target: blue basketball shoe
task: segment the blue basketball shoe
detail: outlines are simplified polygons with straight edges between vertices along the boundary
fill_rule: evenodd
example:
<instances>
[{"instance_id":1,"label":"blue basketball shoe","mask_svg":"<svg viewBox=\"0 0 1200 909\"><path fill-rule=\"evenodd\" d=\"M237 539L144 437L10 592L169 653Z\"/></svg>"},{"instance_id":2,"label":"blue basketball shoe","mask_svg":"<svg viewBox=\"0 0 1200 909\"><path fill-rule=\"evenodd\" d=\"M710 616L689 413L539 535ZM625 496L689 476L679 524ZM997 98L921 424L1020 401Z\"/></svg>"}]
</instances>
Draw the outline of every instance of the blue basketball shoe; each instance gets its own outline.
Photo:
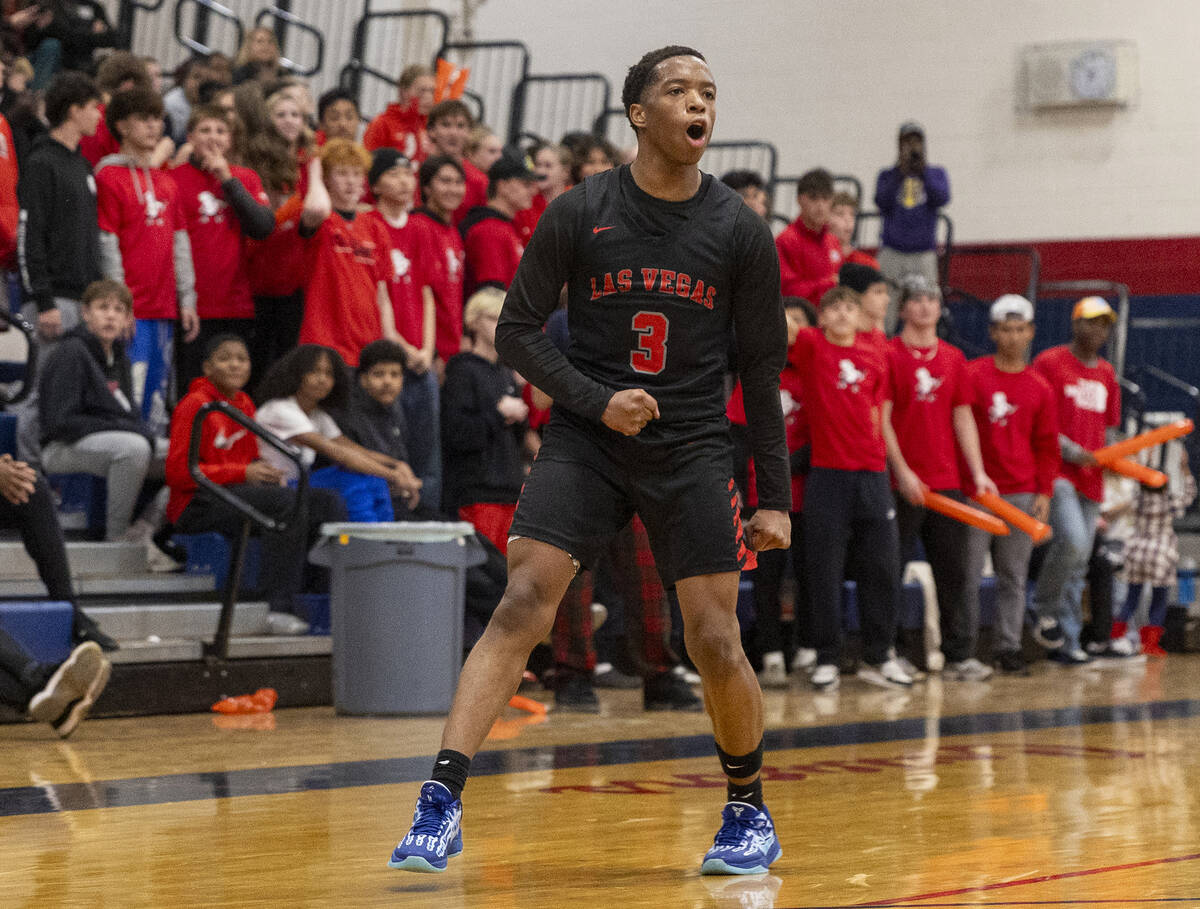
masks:
<instances>
[{"instance_id":1,"label":"blue basketball shoe","mask_svg":"<svg viewBox=\"0 0 1200 909\"><path fill-rule=\"evenodd\" d=\"M427 781L422 786L415 810L411 829L395 848L388 864L390 868L430 873L446 871L448 858L460 854L463 848L461 829L462 805L461 800L452 799L449 791L442 783Z\"/></svg>"},{"instance_id":2,"label":"blue basketball shoe","mask_svg":"<svg viewBox=\"0 0 1200 909\"><path fill-rule=\"evenodd\" d=\"M760 810L747 803L731 801L725 804L722 814L722 825L715 837L713 846L706 854L700 870L702 874L754 874L765 873L773 862L781 856L782 852L769 811L765 807Z\"/></svg>"}]
</instances>

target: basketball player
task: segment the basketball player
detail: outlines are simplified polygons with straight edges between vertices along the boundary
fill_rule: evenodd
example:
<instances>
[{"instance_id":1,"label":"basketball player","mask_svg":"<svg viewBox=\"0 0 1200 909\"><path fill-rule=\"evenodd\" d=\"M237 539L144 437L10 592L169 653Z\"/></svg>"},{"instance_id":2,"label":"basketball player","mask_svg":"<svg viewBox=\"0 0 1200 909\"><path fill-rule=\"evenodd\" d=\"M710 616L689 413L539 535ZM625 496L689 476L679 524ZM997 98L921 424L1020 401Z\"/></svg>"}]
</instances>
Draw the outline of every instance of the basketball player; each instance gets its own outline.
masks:
<instances>
[{"instance_id":1,"label":"basketball player","mask_svg":"<svg viewBox=\"0 0 1200 909\"><path fill-rule=\"evenodd\" d=\"M629 70L623 90L624 108L640 142L635 163L595 175L551 203L531 239L508 294L495 339L503 360L556 402L541 451L526 482L510 532L508 588L486 631L465 663L431 779L422 785L411 830L392 853L391 868L440 872L462 848L460 795L472 758L520 681L529 651L550 632L561 595L596 546L638 514L645 524L664 587L675 587L681 605L688 651L699 669L729 794L720 829L700 868L703 874L762 873L781 853L770 815L762 803L762 699L757 679L741 648L735 611L739 571L752 558L750 550L788 547L790 493L787 451L777 382L787 352L777 259L770 231L736 193L697 168L713 129L716 93L711 72L699 52L675 45L651 52ZM729 463L723 382L734 327L761 506L742 530ZM565 357L541 331L566 283L571 345Z\"/></svg>"}]
</instances>

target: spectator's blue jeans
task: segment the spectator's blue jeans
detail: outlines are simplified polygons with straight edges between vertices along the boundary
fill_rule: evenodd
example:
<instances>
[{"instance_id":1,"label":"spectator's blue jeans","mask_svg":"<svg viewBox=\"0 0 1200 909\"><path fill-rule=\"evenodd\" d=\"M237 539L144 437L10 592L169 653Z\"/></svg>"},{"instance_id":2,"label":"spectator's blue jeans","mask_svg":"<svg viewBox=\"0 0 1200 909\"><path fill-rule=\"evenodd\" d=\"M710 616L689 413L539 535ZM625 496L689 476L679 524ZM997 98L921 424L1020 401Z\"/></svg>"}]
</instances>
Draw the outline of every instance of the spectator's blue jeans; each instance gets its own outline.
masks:
<instances>
[{"instance_id":1,"label":"spectator's blue jeans","mask_svg":"<svg viewBox=\"0 0 1200 909\"><path fill-rule=\"evenodd\" d=\"M435 371L431 369L420 375L406 370L401 398L408 433L405 440L409 456L409 466L423 482L419 500L424 505L440 512L442 495L442 468L439 388Z\"/></svg>"},{"instance_id":2,"label":"spectator's blue jeans","mask_svg":"<svg viewBox=\"0 0 1200 909\"><path fill-rule=\"evenodd\" d=\"M1066 637L1065 650L1078 649L1082 624L1081 599L1101 504L1080 494L1069 480L1059 478L1055 480L1049 520L1054 533L1038 576L1035 598L1039 618L1058 620Z\"/></svg>"}]
</instances>

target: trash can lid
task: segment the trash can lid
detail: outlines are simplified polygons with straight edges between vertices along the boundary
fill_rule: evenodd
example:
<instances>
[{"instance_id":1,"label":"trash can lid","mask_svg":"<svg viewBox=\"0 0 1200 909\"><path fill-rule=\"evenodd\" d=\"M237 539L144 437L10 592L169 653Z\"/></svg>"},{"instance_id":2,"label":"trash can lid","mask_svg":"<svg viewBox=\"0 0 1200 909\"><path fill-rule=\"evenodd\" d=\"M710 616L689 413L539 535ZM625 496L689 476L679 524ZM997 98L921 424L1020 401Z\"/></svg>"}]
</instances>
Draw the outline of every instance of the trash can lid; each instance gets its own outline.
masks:
<instances>
[{"instance_id":1,"label":"trash can lid","mask_svg":"<svg viewBox=\"0 0 1200 909\"><path fill-rule=\"evenodd\" d=\"M328 538L350 537L385 542L445 542L473 535L476 529L468 522L343 522L322 524L320 530L322 536Z\"/></svg>"}]
</instances>

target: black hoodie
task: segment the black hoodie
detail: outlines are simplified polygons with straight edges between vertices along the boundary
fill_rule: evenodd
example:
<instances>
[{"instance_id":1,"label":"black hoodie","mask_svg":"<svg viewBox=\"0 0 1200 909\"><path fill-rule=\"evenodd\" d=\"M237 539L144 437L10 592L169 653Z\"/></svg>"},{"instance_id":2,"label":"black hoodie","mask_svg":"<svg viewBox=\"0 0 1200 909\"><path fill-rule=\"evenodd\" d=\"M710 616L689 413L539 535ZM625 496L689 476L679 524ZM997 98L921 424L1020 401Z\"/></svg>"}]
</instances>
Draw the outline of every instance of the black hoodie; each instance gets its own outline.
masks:
<instances>
[{"instance_id":1,"label":"black hoodie","mask_svg":"<svg viewBox=\"0 0 1200 909\"><path fill-rule=\"evenodd\" d=\"M17 192L21 209L18 233L18 253L25 294L36 302L39 313L53 308L55 296L78 300L89 283L101 277L96 187L89 162L76 150L71 150L50 135L43 135L34 140L30 154L22 163Z\"/></svg>"},{"instance_id":2,"label":"black hoodie","mask_svg":"<svg viewBox=\"0 0 1200 909\"><path fill-rule=\"evenodd\" d=\"M43 446L53 441L72 443L90 434L107 431L126 431L142 434L153 445L153 435L132 406L133 397L130 362L120 341L114 342L111 360L106 357L99 341L82 324L65 335L40 369L38 405Z\"/></svg>"}]
</instances>

